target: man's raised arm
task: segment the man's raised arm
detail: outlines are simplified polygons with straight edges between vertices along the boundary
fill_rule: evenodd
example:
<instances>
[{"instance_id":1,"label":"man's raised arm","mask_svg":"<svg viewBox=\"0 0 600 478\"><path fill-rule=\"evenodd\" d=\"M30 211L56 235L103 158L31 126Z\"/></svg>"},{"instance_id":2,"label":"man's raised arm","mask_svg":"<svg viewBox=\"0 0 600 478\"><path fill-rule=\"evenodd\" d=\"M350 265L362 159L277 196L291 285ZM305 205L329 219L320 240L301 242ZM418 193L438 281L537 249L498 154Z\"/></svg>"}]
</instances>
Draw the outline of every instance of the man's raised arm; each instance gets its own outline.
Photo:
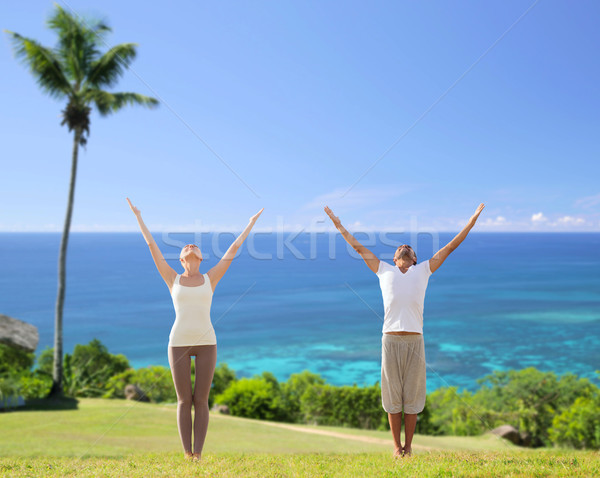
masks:
<instances>
[{"instance_id":1,"label":"man's raised arm","mask_svg":"<svg viewBox=\"0 0 600 478\"><path fill-rule=\"evenodd\" d=\"M442 264L449 255L452 252L461 244L475 224L484 207L483 203L478 206L478 208L469 220L466 226L445 246L441 249L430 259L429 264L431 272L435 272Z\"/></svg>"},{"instance_id":2,"label":"man's raised arm","mask_svg":"<svg viewBox=\"0 0 600 478\"><path fill-rule=\"evenodd\" d=\"M330 208L326 206L324 209L327 214L330 218L335 226L345 239L351 246L363 259L369 268L375 273L378 271L380 260L367 248L358 242L358 240L345 229L341 224L339 218L334 215Z\"/></svg>"}]
</instances>

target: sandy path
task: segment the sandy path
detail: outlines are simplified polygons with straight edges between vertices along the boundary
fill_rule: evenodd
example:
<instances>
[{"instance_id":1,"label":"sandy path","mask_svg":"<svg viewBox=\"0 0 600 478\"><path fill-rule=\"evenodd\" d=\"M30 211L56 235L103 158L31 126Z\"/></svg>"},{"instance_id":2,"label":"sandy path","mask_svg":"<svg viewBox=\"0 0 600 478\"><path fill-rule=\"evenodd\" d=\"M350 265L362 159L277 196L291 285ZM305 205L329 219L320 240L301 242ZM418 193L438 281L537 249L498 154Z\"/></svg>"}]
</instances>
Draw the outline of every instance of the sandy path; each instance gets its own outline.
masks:
<instances>
[{"instance_id":1,"label":"sandy path","mask_svg":"<svg viewBox=\"0 0 600 478\"><path fill-rule=\"evenodd\" d=\"M298 426L290 424L256 420L251 420L255 423L259 423L262 425L282 428L298 432L327 436L341 439L357 441L368 443L386 445L393 449L393 443L391 439L385 439L337 432L329 430L323 430ZM224 415L212 415L210 417L239 420L248 420L239 417L235 417ZM411 445L416 450L432 450L433 448L416 444Z\"/></svg>"}]
</instances>

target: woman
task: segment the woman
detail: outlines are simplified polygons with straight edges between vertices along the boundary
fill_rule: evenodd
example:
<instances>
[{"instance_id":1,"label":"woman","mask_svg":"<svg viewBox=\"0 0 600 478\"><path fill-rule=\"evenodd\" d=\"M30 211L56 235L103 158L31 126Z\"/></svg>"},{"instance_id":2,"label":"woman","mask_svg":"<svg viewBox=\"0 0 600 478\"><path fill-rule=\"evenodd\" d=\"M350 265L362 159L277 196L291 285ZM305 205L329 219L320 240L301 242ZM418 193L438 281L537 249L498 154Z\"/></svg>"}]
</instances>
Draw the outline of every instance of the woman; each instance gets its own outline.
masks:
<instances>
[{"instance_id":1,"label":"woman","mask_svg":"<svg viewBox=\"0 0 600 478\"><path fill-rule=\"evenodd\" d=\"M425 293L430 275L438 269L449 255L461 244L475 224L484 207L481 203L463 230L429 260L417 265L417 257L413 249L408 245L398 247L394 256L394 266L379 260L373 253L363 246L342 226L340 221L329 208L325 206L325 211L348 243L352 246L363 259L367 265L379 278L385 310L382 341L382 354L381 387L383 408L387 412L394 443L394 457L411 456L412 452L411 446L418 415L424 408L426 396L426 368L423 335L423 312ZM401 444L402 413L404 410L405 446Z\"/></svg>"},{"instance_id":2,"label":"woman","mask_svg":"<svg viewBox=\"0 0 600 478\"><path fill-rule=\"evenodd\" d=\"M251 218L246 228L236 239L218 263L205 274L199 272L202 256L201 252L195 244L187 244L180 252L180 262L185 271L179 275L168 265L156 243L143 221L140 212L127 198L130 207L134 213L158 270L170 290L176 314L169 338L168 357L178 401L177 408L178 428L186 459L200 460L209 421L208 399L216 363L216 338L210 318L210 310L214 289L229 267L238 250L261 214L263 209ZM191 377L191 356L195 356L195 378L193 391ZM191 415L192 403L194 407L194 417L193 428L194 442L192 451L192 419Z\"/></svg>"}]
</instances>

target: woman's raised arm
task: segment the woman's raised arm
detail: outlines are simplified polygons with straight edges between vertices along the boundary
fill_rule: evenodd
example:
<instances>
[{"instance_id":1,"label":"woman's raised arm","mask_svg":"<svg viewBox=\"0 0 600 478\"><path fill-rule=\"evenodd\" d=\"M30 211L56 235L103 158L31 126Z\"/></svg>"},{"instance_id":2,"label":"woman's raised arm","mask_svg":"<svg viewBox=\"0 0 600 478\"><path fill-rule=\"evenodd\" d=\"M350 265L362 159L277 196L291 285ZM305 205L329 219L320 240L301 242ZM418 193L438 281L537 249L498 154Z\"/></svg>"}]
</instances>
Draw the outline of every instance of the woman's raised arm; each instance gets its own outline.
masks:
<instances>
[{"instance_id":1,"label":"woman's raised arm","mask_svg":"<svg viewBox=\"0 0 600 478\"><path fill-rule=\"evenodd\" d=\"M259 217L263 213L264 207L258 213L251 217L248 224L242 233L235 240L218 263L208 271L208 273L213 291L220 280L228 269L237 252L247 237Z\"/></svg>"},{"instance_id":2,"label":"woman's raised arm","mask_svg":"<svg viewBox=\"0 0 600 478\"><path fill-rule=\"evenodd\" d=\"M128 198L126 198L131 209L135 215L144 238L149 246L152 257L161 276L169 288L169 291L171 289L177 274L174 269L169 266L164 258L153 237L144 223L141 216L141 212L134 206Z\"/></svg>"},{"instance_id":3,"label":"woman's raised arm","mask_svg":"<svg viewBox=\"0 0 600 478\"><path fill-rule=\"evenodd\" d=\"M364 246L351 234L341 225L341 222L337 216L335 216L330 208L326 206L324 209L327 214L330 218L335 226L344 238L363 259L368 267L375 273L378 272L380 261L371 251Z\"/></svg>"}]
</instances>

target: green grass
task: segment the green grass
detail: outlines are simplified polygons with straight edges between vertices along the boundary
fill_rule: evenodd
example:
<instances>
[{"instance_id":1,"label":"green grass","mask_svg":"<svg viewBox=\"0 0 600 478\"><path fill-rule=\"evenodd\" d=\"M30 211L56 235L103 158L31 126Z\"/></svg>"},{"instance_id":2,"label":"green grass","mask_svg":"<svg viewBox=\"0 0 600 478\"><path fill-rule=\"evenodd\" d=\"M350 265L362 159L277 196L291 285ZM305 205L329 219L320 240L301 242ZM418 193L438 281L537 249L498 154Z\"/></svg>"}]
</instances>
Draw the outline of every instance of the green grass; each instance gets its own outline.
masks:
<instances>
[{"instance_id":1,"label":"green grass","mask_svg":"<svg viewBox=\"0 0 600 478\"><path fill-rule=\"evenodd\" d=\"M175 420L175 406L135 403L119 400L84 399L79 402L77 409L35 410L0 413L0 476L200 476L250 477L275 476L491 476L600 476L600 454L596 452L577 452L565 450L521 450L493 437L415 437L415 457L393 461L389 432L355 430L343 428L299 426L300 429L332 433L337 436L319 435L297 431L260 421L212 415L202 463L191 463L183 460Z\"/></svg>"},{"instance_id":2,"label":"green grass","mask_svg":"<svg viewBox=\"0 0 600 478\"><path fill-rule=\"evenodd\" d=\"M70 476L85 477L114 476L119 477L178 476L267 477L285 477L289 476L310 477L382 477L391 476L440 477L464 476L469 477L498 477L502 476L523 477L569 476L588 477L597 476L600 472L600 460L597 454L579 452L575 453L542 451L534 453L528 452L441 452L427 453L407 459L393 460L388 453L336 454L327 454L206 453L201 463L184 462L179 452L138 454L122 458L89 457L84 459L52 457L22 458L0 458L0 476Z\"/></svg>"}]
</instances>

